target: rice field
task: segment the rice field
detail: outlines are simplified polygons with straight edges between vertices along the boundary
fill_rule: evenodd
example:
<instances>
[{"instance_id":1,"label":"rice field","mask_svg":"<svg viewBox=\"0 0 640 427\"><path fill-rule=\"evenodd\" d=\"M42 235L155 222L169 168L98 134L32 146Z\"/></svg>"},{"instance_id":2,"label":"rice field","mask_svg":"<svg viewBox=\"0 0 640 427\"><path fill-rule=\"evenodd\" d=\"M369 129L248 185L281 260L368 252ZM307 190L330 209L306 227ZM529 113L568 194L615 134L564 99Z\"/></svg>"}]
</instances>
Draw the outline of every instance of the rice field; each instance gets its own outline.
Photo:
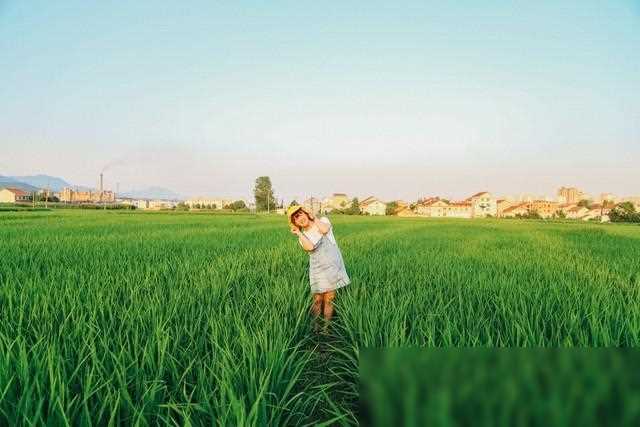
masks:
<instances>
[{"instance_id":1,"label":"rice field","mask_svg":"<svg viewBox=\"0 0 640 427\"><path fill-rule=\"evenodd\" d=\"M310 320L307 257L289 232L283 217L174 213L55 211L45 212L0 212L0 424L97 425L123 424L152 425L352 425L358 422L358 358L360 349L376 347L612 347L634 347L640 345L640 226L505 220L443 220L349 217L336 216L332 219L352 282L337 298L337 317L327 338L314 334Z\"/></svg>"}]
</instances>

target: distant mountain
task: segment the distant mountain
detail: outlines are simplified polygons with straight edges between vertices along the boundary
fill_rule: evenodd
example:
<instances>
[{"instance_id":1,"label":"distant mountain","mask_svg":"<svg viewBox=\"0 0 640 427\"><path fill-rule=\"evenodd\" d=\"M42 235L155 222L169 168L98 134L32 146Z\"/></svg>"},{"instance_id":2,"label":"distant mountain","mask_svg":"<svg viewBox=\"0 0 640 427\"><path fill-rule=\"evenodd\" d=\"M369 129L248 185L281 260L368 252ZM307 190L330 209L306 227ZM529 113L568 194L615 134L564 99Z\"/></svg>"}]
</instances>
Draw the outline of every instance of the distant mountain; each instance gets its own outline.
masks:
<instances>
[{"instance_id":1,"label":"distant mountain","mask_svg":"<svg viewBox=\"0 0 640 427\"><path fill-rule=\"evenodd\" d=\"M62 191L64 187L74 187L62 178L39 174L40 175L26 176L15 176L9 177L15 180L31 185L31 186L43 189L49 189L56 192Z\"/></svg>"},{"instance_id":2,"label":"distant mountain","mask_svg":"<svg viewBox=\"0 0 640 427\"><path fill-rule=\"evenodd\" d=\"M25 182L19 181L12 177L0 176L0 188L15 188L30 192L37 191L40 189Z\"/></svg>"},{"instance_id":3,"label":"distant mountain","mask_svg":"<svg viewBox=\"0 0 640 427\"><path fill-rule=\"evenodd\" d=\"M0 188L7 187L17 188L26 191L37 191L40 189L50 189L51 191L58 192L62 191L64 187L69 187L75 190L82 191L96 191L95 188L80 186L72 184L61 178L42 174L27 176L4 176L0 175ZM183 198L178 194L170 189L154 186L147 188L125 192L117 194L118 197L126 197L146 199L157 199L178 200Z\"/></svg>"},{"instance_id":4,"label":"distant mountain","mask_svg":"<svg viewBox=\"0 0 640 427\"><path fill-rule=\"evenodd\" d=\"M133 190L121 193L116 196L121 197L125 197L145 199L158 199L175 200L179 200L183 197L169 189L161 187L148 187L148 188L137 190Z\"/></svg>"}]
</instances>

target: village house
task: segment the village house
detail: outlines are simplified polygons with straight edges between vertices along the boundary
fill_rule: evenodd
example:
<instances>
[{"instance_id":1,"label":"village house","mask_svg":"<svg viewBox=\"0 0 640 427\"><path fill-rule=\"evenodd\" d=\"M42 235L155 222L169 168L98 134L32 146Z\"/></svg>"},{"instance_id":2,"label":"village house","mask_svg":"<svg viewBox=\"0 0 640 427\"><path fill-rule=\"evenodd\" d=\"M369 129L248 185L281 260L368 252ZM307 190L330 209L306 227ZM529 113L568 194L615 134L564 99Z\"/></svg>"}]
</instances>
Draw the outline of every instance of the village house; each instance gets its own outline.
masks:
<instances>
[{"instance_id":1,"label":"village house","mask_svg":"<svg viewBox=\"0 0 640 427\"><path fill-rule=\"evenodd\" d=\"M371 196L360 202L359 206L362 212L362 213L370 215L376 215L381 216L386 215L386 204L375 197Z\"/></svg>"},{"instance_id":2,"label":"village house","mask_svg":"<svg viewBox=\"0 0 640 427\"><path fill-rule=\"evenodd\" d=\"M569 210L574 209L572 208L577 207L577 204L573 204L561 203L558 206L558 210L562 212L566 215L568 214Z\"/></svg>"},{"instance_id":3,"label":"village house","mask_svg":"<svg viewBox=\"0 0 640 427\"><path fill-rule=\"evenodd\" d=\"M450 202L444 207L443 211L445 217L458 218L473 218L473 206L471 202L464 201L462 202Z\"/></svg>"},{"instance_id":4,"label":"village house","mask_svg":"<svg viewBox=\"0 0 640 427\"><path fill-rule=\"evenodd\" d=\"M349 207L350 203L350 200L349 200L347 195L343 193L335 193L330 197L329 202L329 204L332 209L343 209Z\"/></svg>"},{"instance_id":5,"label":"village house","mask_svg":"<svg viewBox=\"0 0 640 427\"><path fill-rule=\"evenodd\" d=\"M417 212L413 210L408 206L404 206L406 207L399 208L396 212L396 216L401 217L415 217L420 216L416 213Z\"/></svg>"},{"instance_id":6,"label":"village house","mask_svg":"<svg viewBox=\"0 0 640 427\"><path fill-rule=\"evenodd\" d=\"M512 218L518 216L527 215L529 214L528 203L520 203L507 208L502 212L502 217L507 218Z\"/></svg>"},{"instance_id":7,"label":"village house","mask_svg":"<svg viewBox=\"0 0 640 427\"><path fill-rule=\"evenodd\" d=\"M447 201L442 200L438 197L432 197L424 200L416 206L416 213L419 215L429 217L445 217L445 209L448 205Z\"/></svg>"},{"instance_id":8,"label":"village house","mask_svg":"<svg viewBox=\"0 0 640 427\"><path fill-rule=\"evenodd\" d=\"M333 193L332 196L328 197L322 200L320 211L323 213L328 213L336 209L345 209L351 205L347 195L343 193Z\"/></svg>"},{"instance_id":9,"label":"village house","mask_svg":"<svg viewBox=\"0 0 640 427\"><path fill-rule=\"evenodd\" d=\"M480 192L473 195L464 201L466 203L470 203L472 207L471 217L476 218L481 218L490 216L497 217L497 201L495 197L493 197L491 193L487 192Z\"/></svg>"},{"instance_id":10,"label":"village house","mask_svg":"<svg viewBox=\"0 0 640 427\"><path fill-rule=\"evenodd\" d=\"M559 204L557 202L542 200L536 200L528 203L528 208L531 212L535 212L542 218L550 218L554 216L558 212L559 208Z\"/></svg>"},{"instance_id":11,"label":"village house","mask_svg":"<svg viewBox=\"0 0 640 427\"><path fill-rule=\"evenodd\" d=\"M456 201L450 202L437 197L427 198L417 205L416 212L418 215L430 217L467 218L480 218L490 216L497 216L497 201L489 192L480 192L462 201Z\"/></svg>"},{"instance_id":12,"label":"village house","mask_svg":"<svg viewBox=\"0 0 640 427\"><path fill-rule=\"evenodd\" d=\"M591 220L599 220L602 222L610 222L609 214L612 206L615 205L609 205L595 204L591 205L587 212L581 219L586 221Z\"/></svg>"},{"instance_id":13,"label":"village house","mask_svg":"<svg viewBox=\"0 0 640 427\"><path fill-rule=\"evenodd\" d=\"M566 216L566 218L571 219L581 219L587 215L589 211L586 207L574 205L569 205L569 207L567 208L561 208L562 212L564 212Z\"/></svg>"},{"instance_id":14,"label":"village house","mask_svg":"<svg viewBox=\"0 0 640 427\"><path fill-rule=\"evenodd\" d=\"M430 210L429 208L431 203L435 201L439 200L439 197L428 197L430 198L419 199L416 204L414 208L414 210L418 216L430 216Z\"/></svg>"},{"instance_id":15,"label":"village house","mask_svg":"<svg viewBox=\"0 0 640 427\"><path fill-rule=\"evenodd\" d=\"M152 210L161 210L172 209L176 207L177 203L173 201L157 199L155 200L149 200L147 209Z\"/></svg>"},{"instance_id":16,"label":"village house","mask_svg":"<svg viewBox=\"0 0 640 427\"><path fill-rule=\"evenodd\" d=\"M135 206L136 209L147 209L149 205L149 201L145 199L120 198L117 201L124 205Z\"/></svg>"},{"instance_id":17,"label":"village house","mask_svg":"<svg viewBox=\"0 0 640 427\"><path fill-rule=\"evenodd\" d=\"M227 199L218 198L200 197L196 197L185 201L185 204L191 209L195 208L206 209L223 209L224 207L233 203L233 200ZM273 208L275 209L275 205Z\"/></svg>"},{"instance_id":18,"label":"village house","mask_svg":"<svg viewBox=\"0 0 640 427\"><path fill-rule=\"evenodd\" d=\"M32 198L31 194L22 190L14 188L4 188L0 190L0 203L20 203L31 202Z\"/></svg>"},{"instance_id":19,"label":"village house","mask_svg":"<svg viewBox=\"0 0 640 427\"><path fill-rule=\"evenodd\" d=\"M522 203L517 201L504 199L499 199L496 203L496 216L499 217L503 217L504 215L504 211L509 208L518 205Z\"/></svg>"},{"instance_id":20,"label":"village house","mask_svg":"<svg viewBox=\"0 0 640 427\"><path fill-rule=\"evenodd\" d=\"M395 203L395 208L391 214L394 215L398 215L398 213L408 208L410 206L409 205L406 201L402 200L395 200L389 203L388 202L387 207L393 203L394 205Z\"/></svg>"},{"instance_id":21,"label":"village house","mask_svg":"<svg viewBox=\"0 0 640 427\"><path fill-rule=\"evenodd\" d=\"M302 206L309 210L315 214L322 212L320 211L325 212L323 209L323 204L321 199L319 198L314 198L312 197L307 199L303 202Z\"/></svg>"}]
</instances>

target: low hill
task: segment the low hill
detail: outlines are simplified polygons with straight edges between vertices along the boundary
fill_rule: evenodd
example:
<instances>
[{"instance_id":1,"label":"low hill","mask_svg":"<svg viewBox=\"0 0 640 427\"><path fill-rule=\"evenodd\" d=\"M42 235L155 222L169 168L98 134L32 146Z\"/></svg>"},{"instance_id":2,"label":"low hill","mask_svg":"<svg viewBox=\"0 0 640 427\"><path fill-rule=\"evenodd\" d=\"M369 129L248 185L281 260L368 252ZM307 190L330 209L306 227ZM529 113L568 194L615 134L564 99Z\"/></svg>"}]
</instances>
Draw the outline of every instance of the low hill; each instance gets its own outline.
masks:
<instances>
[{"instance_id":1,"label":"low hill","mask_svg":"<svg viewBox=\"0 0 640 427\"><path fill-rule=\"evenodd\" d=\"M44 189L49 189L57 192L61 191L65 187L74 187L69 183L62 178L41 174L36 175L26 176L16 176L8 177L13 179L27 184L34 187Z\"/></svg>"},{"instance_id":2,"label":"low hill","mask_svg":"<svg viewBox=\"0 0 640 427\"><path fill-rule=\"evenodd\" d=\"M39 188L22 181L17 180L13 177L1 176L0 174L0 188L15 188L30 192L37 191L39 190Z\"/></svg>"}]
</instances>

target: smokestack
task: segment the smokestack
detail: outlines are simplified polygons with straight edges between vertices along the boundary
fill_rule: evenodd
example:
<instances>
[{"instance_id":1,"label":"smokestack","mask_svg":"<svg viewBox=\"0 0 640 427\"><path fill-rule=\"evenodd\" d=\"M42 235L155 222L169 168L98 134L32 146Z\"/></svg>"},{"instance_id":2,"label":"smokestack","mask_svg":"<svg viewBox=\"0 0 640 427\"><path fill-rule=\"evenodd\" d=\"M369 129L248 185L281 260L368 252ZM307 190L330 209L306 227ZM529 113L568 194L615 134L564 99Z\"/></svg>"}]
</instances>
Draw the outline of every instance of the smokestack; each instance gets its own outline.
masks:
<instances>
[{"instance_id":1,"label":"smokestack","mask_svg":"<svg viewBox=\"0 0 640 427\"><path fill-rule=\"evenodd\" d=\"M100 173L100 183L99 190L101 194L103 191L103 173Z\"/></svg>"}]
</instances>

